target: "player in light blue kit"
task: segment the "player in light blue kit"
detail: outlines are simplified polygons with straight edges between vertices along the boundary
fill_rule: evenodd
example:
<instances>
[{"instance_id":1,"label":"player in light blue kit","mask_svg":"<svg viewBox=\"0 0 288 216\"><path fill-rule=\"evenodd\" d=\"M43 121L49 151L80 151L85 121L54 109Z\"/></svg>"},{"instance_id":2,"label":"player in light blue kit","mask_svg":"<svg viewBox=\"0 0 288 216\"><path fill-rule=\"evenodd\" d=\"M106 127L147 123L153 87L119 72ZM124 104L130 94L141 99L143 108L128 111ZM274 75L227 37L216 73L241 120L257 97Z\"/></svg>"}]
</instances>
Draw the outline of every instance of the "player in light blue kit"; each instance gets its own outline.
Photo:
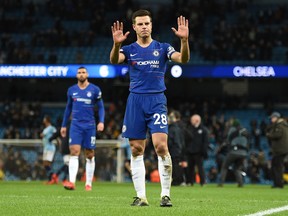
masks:
<instances>
[{"instance_id":1,"label":"player in light blue kit","mask_svg":"<svg viewBox=\"0 0 288 216\"><path fill-rule=\"evenodd\" d=\"M129 72L130 76L130 93L127 102L126 109L122 131L124 137L129 138L132 153L131 162L131 166L132 178L137 195L131 206L148 206L148 202L146 198L145 177L145 168L143 158L145 147L146 134L148 127L152 135L152 140L156 152L158 156L158 167L160 175L161 187L161 196L160 207L171 207L170 192L172 172L172 164L170 155L168 150L167 139L168 130L167 119L167 105L166 98L164 94L165 88L164 77L166 70L166 65L169 60L180 63L187 63L190 58L190 53L188 41L189 32L188 25L188 20L181 16L177 18L178 30L171 28L176 36L180 38L181 44L180 52L175 51L173 47L167 43L161 43L152 39L151 35L152 29L152 20L150 12L146 10L137 10L132 16L133 28L137 36L137 41L127 46L120 47L122 43L127 37L130 32L123 33L123 23L118 21L114 22L111 28L114 43L110 55L110 62L114 64L125 62L129 64L130 68Z\"/></svg>"},{"instance_id":2,"label":"player in light blue kit","mask_svg":"<svg viewBox=\"0 0 288 216\"><path fill-rule=\"evenodd\" d=\"M77 71L77 75L78 83L68 88L67 97L68 98L61 129L61 136L65 138L67 129L66 127L71 113L71 123L69 133L70 156L69 163L69 182L64 183L64 188L70 190L75 190L75 184L79 166L79 156L81 151L81 147L85 149L86 165L86 182L85 187L86 191L92 191L92 182L94 174L95 166L94 150L96 146L96 132L95 107L96 105L98 108L98 118L97 131L104 131L104 120L105 112L100 87L88 82L88 73L85 67L80 67Z\"/></svg>"},{"instance_id":3,"label":"player in light blue kit","mask_svg":"<svg viewBox=\"0 0 288 216\"><path fill-rule=\"evenodd\" d=\"M44 116L43 121L43 123L45 127L40 136L42 138L43 148L43 164L46 171L46 174L48 178L48 180L47 184L53 184L52 179L52 175L53 173L51 168L54 157L56 151L56 147L54 143L50 142L49 139L56 131L56 128L51 124L51 120L50 116Z\"/></svg>"}]
</instances>

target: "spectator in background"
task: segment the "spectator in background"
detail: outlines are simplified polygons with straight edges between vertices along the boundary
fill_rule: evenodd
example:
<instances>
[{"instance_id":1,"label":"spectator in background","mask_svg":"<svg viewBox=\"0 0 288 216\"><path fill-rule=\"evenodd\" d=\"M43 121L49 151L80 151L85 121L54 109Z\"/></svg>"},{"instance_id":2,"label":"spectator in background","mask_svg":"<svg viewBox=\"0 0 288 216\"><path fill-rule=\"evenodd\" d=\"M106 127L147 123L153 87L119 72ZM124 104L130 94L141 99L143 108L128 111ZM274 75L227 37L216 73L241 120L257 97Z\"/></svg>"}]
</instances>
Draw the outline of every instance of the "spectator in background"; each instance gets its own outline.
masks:
<instances>
[{"instance_id":1,"label":"spectator in background","mask_svg":"<svg viewBox=\"0 0 288 216\"><path fill-rule=\"evenodd\" d=\"M252 152L249 156L248 163L247 173L250 178L250 182L253 183L260 183L260 177L258 155L256 152Z\"/></svg>"},{"instance_id":2,"label":"spectator in background","mask_svg":"<svg viewBox=\"0 0 288 216\"><path fill-rule=\"evenodd\" d=\"M69 138L70 122L67 126L66 136L64 137L62 137L60 132L61 128L61 127L57 129L57 130L49 139L50 143L51 142L56 139L60 147L60 152L63 158L63 163L64 163L56 173L53 173L51 181L51 183L55 183L56 185L58 182L59 176L62 172L63 173L63 177L62 181L63 185L68 181L69 161L70 156L69 143Z\"/></svg>"},{"instance_id":3,"label":"spectator in background","mask_svg":"<svg viewBox=\"0 0 288 216\"><path fill-rule=\"evenodd\" d=\"M253 141L252 140L253 144L253 148L257 150L261 149L260 148L260 141L261 131L259 127L258 126L257 120L253 119L253 121L252 119L250 123L251 129L251 136L253 137L251 137Z\"/></svg>"},{"instance_id":4,"label":"spectator in background","mask_svg":"<svg viewBox=\"0 0 288 216\"><path fill-rule=\"evenodd\" d=\"M215 166L211 166L209 169L207 176L210 183L215 183L217 181L218 171L216 167Z\"/></svg>"},{"instance_id":5,"label":"spectator in background","mask_svg":"<svg viewBox=\"0 0 288 216\"><path fill-rule=\"evenodd\" d=\"M243 179L242 174L244 174L243 171L244 161L246 158L248 154L248 132L246 128L241 127L239 120L235 119L233 124L230 128L228 132L227 140L228 146L228 152L226 157L222 165L221 171L220 182L218 186L223 186L223 185L225 181L228 170L229 167L232 166L235 174L236 180L238 184L238 187L243 187Z\"/></svg>"},{"instance_id":6,"label":"spectator in background","mask_svg":"<svg viewBox=\"0 0 288 216\"><path fill-rule=\"evenodd\" d=\"M43 164L46 171L46 174L48 178L48 180L47 184L51 184L55 183L52 180L52 164L56 150L56 146L50 141L49 140L54 133L56 132L56 128L51 124L51 120L50 116L45 116L43 119L43 123L45 127L43 131L40 135L41 139L42 137L43 147Z\"/></svg>"},{"instance_id":7,"label":"spectator in background","mask_svg":"<svg viewBox=\"0 0 288 216\"><path fill-rule=\"evenodd\" d=\"M4 163L2 159L0 159L0 182L2 179L3 181L5 177L4 168Z\"/></svg>"},{"instance_id":8,"label":"spectator in background","mask_svg":"<svg viewBox=\"0 0 288 216\"><path fill-rule=\"evenodd\" d=\"M201 117L197 114L191 116L190 121L191 124L188 126L185 132L186 139L185 144L186 142L186 150L188 166L187 170L188 172L186 183L188 185L192 185L194 184L196 175L195 174L195 168L197 167L198 172L200 179L200 184L202 187L205 183L205 173L203 165L204 163L204 159L206 159L208 155L207 156L208 146L208 133L209 133L207 128L201 124Z\"/></svg>"},{"instance_id":9,"label":"spectator in background","mask_svg":"<svg viewBox=\"0 0 288 216\"><path fill-rule=\"evenodd\" d=\"M287 121L282 118L281 117L280 113L276 112L273 112L270 117L271 121L272 124L267 127L266 134L267 137L271 143L272 161L271 170L272 168L272 177L273 183L272 188L283 188L284 186L283 178L284 166L284 159L288 153L288 126Z\"/></svg>"},{"instance_id":10,"label":"spectator in background","mask_svg":"<svg viewBox=\"0 0 288 216\"><path fill-rule=\"evenodd\" d=\"M130 160L131 162L131 150L129 142L129 139L122 137L122 135L121 133L118 137L119 140L121 140L121 148L125 149L124 150L125 157L124 164L124 169L125 175L130 179L128 180L132 180L131 171Z\"/></svg>"},{"instance_id":11,"label":"spectator in background","mask_svg":"<svg viewBox=\"0 0 288 216\"><path fill-rule=\"evenodd\" d=\"M172 164L173 168L172 173L172 185L179 185L183 183L184 183L184 174L183 169L182 167L185 162L183 157L184 141L185 139L184 134L182 130L177 123L180 117L180 113L177 111L173 111L169 114L168 119L168 146L172 160Z\"/></svg>"}]
</instances>

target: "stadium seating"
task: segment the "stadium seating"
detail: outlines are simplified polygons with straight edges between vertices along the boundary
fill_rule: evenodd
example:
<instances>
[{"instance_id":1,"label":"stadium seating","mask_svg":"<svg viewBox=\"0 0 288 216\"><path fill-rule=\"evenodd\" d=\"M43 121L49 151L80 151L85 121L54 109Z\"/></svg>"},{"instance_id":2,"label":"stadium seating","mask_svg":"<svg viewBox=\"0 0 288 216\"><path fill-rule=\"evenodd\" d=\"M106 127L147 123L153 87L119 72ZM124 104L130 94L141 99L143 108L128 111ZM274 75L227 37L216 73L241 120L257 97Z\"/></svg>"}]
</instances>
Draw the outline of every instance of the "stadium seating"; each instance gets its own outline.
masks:
<instances>
[{"instance_id":1,"label":"stadium seating","mask_svg":"<svg viewBox=\"0 0 288 216\"><path fill-rule=\"evenodd\" d=\"M10 41L15 42L16 48L21 41L25 43L25 48L30 51L32 56L27 63L37 63L37 56L39 53L44 55L44 63L48 63L49 50L55 46L58 64L76 63L76 54L80 49L82 54L81 63L109 63L109 54L112 42L110 30L111 23L117 19L122 19L127 23L126 13L130 10L133 5L124 5L120 10L107 5L105 1L95 3L84 9L70 1L65 2L64 5L54 2L49 4L42 1L35 1L32 8L30 1L23 1L23 6L13 7L13 3L8 4L7 9L2 11L6 18L1 22L2 26L8 26L9 28L4 29L10 36L12 41L1 40L0 45L5 48L2 51L9 52L8 47ZM155 28L154 31L157 31L157 39L174 44L175 38L172 32L167 32L175 23L165 23L162 16L158 14L160 10L164 8L171 14L184 13L188 19L191 15L188 9L194 9L196 16L191 22L201 22L201 27L190 31L194 38L191 44L193 47L190 63L197 64L210 64L211 60L203 55L201 48L204 42L211 45L214 43L215 39L224 34L215 33L214 28L224 22L226 26L226 33L230 33L234 38L238 32L245 41L240 42L249 44L247 31L257 25L256 32L257 39L255 42L256 47L260 47L258 38L263 36L271 42L272 48L271 53L263 59L260 55L256 53L256 58L246 59L249 55L249 50L243 51L241 56L230 56L228 60L216 58L216 61L226 64L237 63L255 63L268 60L272 63L279 64L287 62L287 43L283 39L285 35L284 29L287 22L287 16L283 12L287 9L287 4L277 4L277 1L265 1L267 3L243 1L243 5L237 5L237 1L229 5L222 2L214 3L216 8L223 9L224 13L222 17L206 5L194 2L186 3L185 8L174 8L174 1L166 1L162 0L154 1L141 1L131 1L138 5L136 6L151 9L156 18L155 21L161 23L161 28ZM93 26L95 16L90 9L97 7L103 17ZM265 30L275 32L282 28L282 33L276 37L272 37ZM4 60L8 63L18 63L11 60L10 55ZM84 15L74 14L74 10L83 10ZM67 34L66 38L59 40L63 31ZM216 42L216 52L223 42ZM237 46L232 44L232 48L236 50ZM88 42L88 34L92 39ZM233 42L226 39L227 42L231 43ZM53 35L50 33L56 30ZM92 47L96 52L91 51ZM41 33L42 37L38 38ZM77 40L75 44L75 36ZM106 10L103 15L103 10Z\"/></svg>"}]
</instances>

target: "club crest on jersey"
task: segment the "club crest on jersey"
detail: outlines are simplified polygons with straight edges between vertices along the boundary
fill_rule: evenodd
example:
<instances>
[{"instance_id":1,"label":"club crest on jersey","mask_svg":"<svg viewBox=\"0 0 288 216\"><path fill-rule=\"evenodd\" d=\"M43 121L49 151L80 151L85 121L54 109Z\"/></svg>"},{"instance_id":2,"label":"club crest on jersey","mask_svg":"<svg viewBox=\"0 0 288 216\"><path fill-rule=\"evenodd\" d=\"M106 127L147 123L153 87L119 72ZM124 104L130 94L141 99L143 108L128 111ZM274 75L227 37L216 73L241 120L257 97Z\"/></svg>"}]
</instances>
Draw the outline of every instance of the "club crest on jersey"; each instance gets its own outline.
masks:
<instances>
[{"instance_id":1,"label":"club crest on jersey","mask_svg":"<svg viewBox=\"0 0 288 216\"><path fill-rule=\"evenodd\" d=\"M89 91L88 93L87 91L87 97L91 97L92 95L93 94Z\"/></svg>"},{"instance_id":2,"label":"club crest on jersey","mask_svg":"<svg viewBox=\"0 0 288 216\"><path fill-rule=\"evenodd\" d=\"M154 49L153 54L155 57L159 56L159 51L155 50Z\"/></svg>"}]
</instances>

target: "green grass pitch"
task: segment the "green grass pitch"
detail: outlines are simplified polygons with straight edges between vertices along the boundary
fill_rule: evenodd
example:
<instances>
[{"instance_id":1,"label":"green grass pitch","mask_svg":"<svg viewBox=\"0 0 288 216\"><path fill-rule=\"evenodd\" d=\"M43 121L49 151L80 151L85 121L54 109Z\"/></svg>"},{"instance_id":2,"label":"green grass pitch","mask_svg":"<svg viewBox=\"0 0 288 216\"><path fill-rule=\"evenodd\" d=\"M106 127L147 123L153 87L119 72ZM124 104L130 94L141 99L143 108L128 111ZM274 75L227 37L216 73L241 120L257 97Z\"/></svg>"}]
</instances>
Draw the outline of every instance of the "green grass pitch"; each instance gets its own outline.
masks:
<instances>
[{"instance_id":1,"label":"green grass pitch","mask_svg":"<svg viewBox=\"0 0 288 216\"><path fill-rule=\"evenodd\" d=\"M176 216L193 215L197 216L208 215L213 215L218 216L227 215L231 216L251 214L269 209L288 205L288 189L272 189L267 185L246 185L242 188L237 188L235 184L226 184L222 189L213 184L209 184L202 187L195 185L192 187L172 187L171 192L171 197L173 204L173 208L162 208L159 206L160 200L160 185L156 183L146 183L147 196L150 206L146 207L131 207L130 204L133 200L135 193L132 183L126 183L94 182L92 191L88 192L84 191L84 182L77 182L75 191L66 191L61 184L55 185L46 185L42 182L38 181L31 182L17 181L2 181L0 184L0 215L5 216L24 216L35 215L39 216L48 215L54 216L63 215L76 215L123 216L154 216L167 216L171 215ZM288 215L288 211L275 213L272 215Z\"/></svg>"}]
</instances>

